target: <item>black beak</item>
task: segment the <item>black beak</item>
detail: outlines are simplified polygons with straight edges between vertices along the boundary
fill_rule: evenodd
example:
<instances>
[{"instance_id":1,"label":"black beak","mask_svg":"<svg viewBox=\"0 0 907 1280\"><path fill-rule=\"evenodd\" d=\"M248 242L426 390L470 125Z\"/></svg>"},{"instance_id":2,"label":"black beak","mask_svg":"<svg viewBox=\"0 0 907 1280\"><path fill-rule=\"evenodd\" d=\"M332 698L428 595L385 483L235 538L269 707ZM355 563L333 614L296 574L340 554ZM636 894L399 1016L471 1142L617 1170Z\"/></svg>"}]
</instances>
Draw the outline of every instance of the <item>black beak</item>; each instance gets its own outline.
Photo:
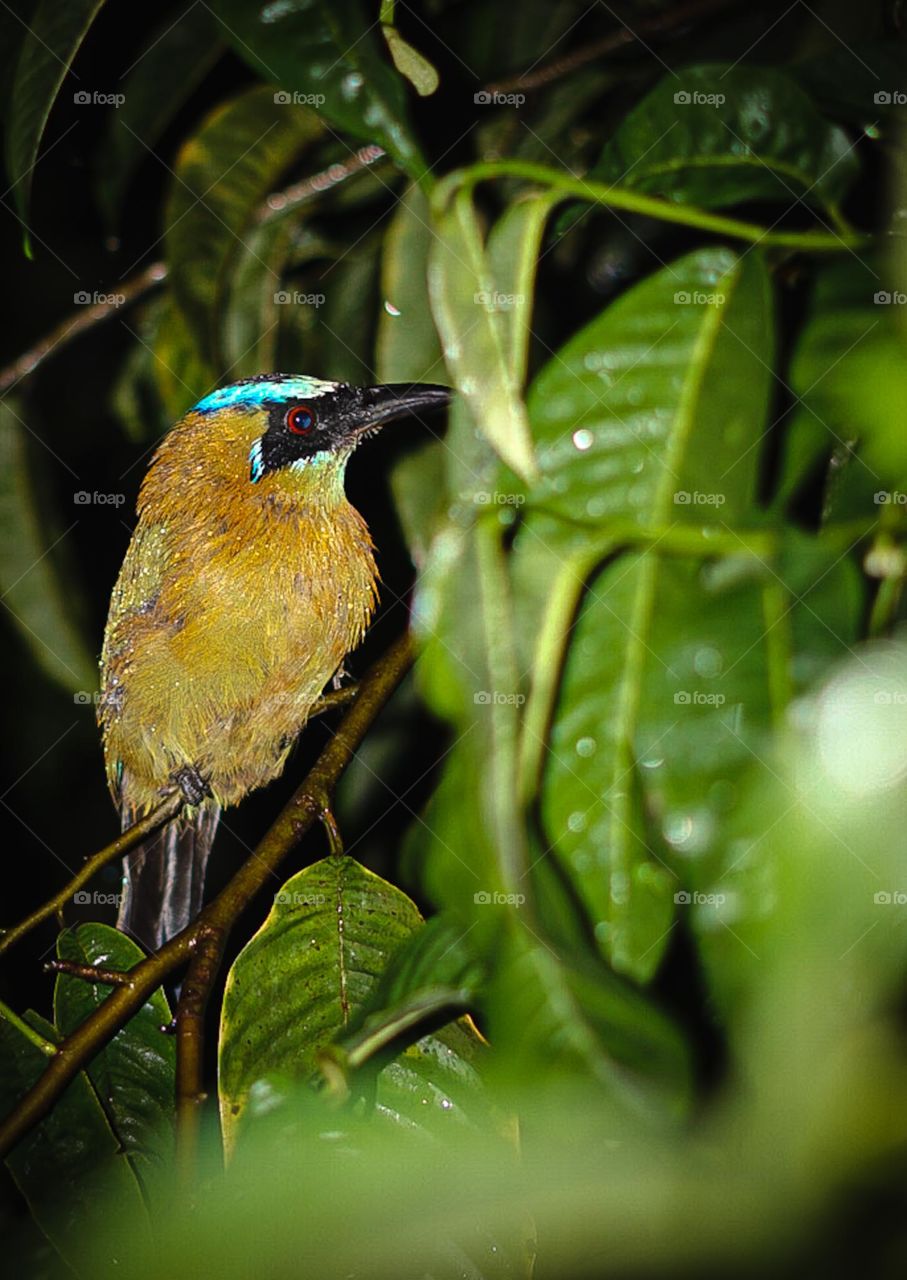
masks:
<instances>
[{"instance_id":1,"label":"black beak","mask_svg":"<svg viewBox=\"0 0 907 1280\"><path fill-rule=\"evenodd\" d=\"M452 389L435 384L387 384L373 387L357 388L356 420L349 433L353 438L370 434L388 422L397 419L446 408L450 403L454 393Z\"/></svg>"}]
</instances>

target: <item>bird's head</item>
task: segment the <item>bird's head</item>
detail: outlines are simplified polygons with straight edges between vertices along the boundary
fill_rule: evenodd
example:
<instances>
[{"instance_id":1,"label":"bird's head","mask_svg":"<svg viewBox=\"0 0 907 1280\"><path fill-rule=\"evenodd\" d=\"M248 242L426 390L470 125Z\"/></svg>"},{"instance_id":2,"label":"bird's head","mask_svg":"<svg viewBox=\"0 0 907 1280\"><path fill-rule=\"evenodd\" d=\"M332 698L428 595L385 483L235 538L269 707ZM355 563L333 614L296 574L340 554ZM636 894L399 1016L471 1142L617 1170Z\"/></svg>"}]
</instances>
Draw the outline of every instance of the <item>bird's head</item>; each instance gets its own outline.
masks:
<instances>
[{"instance_id":1,"label":"bird's head","mask_svg":"<svg viewBox=\"0 0 907 1280\"><path fill-rule=\"evenodd\" d=\"M247 379L214 391L201 400L164 439L146 482L153 488L166 486L181 473L182 483L219 484L252 486L250 495L287 500L291 502L342 500L345 465L358 444L390 421L442 408L451 402L451 389L433 384L392 384L361 387L304 376L274 373Z\"/></svg>"}]
</instances>

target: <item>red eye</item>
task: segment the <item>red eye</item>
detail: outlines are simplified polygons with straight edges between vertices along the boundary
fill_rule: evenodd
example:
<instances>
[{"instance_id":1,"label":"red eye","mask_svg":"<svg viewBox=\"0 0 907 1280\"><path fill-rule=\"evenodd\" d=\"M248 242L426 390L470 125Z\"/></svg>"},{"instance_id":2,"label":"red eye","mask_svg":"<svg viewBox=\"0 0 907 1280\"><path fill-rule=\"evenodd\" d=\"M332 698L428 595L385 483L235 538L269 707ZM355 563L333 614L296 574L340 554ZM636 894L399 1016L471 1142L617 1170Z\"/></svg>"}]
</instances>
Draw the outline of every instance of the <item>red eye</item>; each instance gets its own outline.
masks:
<instances>
[{"instance_id":1,"label":"red eye","mask_svg":"<svg viewBox=\"0 0 907 1280\"><path fill-rule=\"evenodd\" d=\"M302 435L308 435L313 429L315 425L315 413L308 405L299 405L289 410L286 416L286 424L289 430L295 434Z\"/></svg>"}]
</instances>

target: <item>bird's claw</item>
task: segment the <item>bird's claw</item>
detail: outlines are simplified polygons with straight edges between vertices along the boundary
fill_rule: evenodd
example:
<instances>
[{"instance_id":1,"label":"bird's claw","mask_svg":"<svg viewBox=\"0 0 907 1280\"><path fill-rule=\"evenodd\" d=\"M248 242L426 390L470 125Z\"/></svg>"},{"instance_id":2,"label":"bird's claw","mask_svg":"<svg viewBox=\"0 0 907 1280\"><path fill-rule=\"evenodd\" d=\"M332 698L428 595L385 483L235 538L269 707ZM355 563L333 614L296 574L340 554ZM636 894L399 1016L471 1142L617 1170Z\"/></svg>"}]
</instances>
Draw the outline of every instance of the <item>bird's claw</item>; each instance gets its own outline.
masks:
<instances>
[{"instance_id":1,"label":"bird's claw","mask_svg":"<svg viewBox=\"0 0 907 1280\"><path fill-rule=\"evenodd\" d=\"M208 783L194 766L186 765L173 772L171 776L172 781L179 787L187 804L194 807L200 805L203 801L211 796L211 791Z\"/></svg>"}]
</instances>

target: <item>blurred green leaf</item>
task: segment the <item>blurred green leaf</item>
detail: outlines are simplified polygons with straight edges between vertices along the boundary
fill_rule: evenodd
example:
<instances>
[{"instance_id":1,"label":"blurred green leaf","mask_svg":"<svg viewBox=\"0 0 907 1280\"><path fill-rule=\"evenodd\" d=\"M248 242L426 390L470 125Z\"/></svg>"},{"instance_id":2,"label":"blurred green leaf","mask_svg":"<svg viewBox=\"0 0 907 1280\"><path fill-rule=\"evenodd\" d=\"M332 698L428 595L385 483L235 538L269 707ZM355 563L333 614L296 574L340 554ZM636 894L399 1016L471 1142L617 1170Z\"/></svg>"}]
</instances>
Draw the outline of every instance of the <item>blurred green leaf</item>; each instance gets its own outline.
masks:
<instances>
[{"instance_id":1,"label":"blurred green leaf","mask_svg":"<svg viewBox=\"0 0 907 1280\"><path fill-rule=\"evenodd\" d=\"M225 301L223 328L224 359L233 380L278 369L277 353L281 319L286 317L287 308L299 305L294 300L299 291L284 287L282 276L297 233L297 228L293 217L266 221L245 235L229 285L229 297Z\"/></svg>"},{"instance_id":2,"label":"blurred green leaf","mask_svg":"<svg viewBox=\"0 0 907 1280\"><path fill-rule=\"evenodd\" d=\"M605 533L614 519L668 533L674 525L720 521L724 527L745 517L754 496L758 449L768 406L773 341L770 296L765 268L754 253L741 260L728 250L712 249L695 252L639 284L578 333L538 375L528 398L543 476L516 545L531 556L539 540L568 562L558 573L570 573L569 556L581 541L574 521L589 521ZM653 846L644 814L643 772L669 770L663 737L679 725L683 758L697 757L691 734L703 745L719 743L722 757L734 739L733 728L718 729L723 704L711 696L713 678L750 650L761 616L761 565L740 556L742 588L750 616L729 651L729 637L701 634L702 602L689 633L661 631L669 598L688 602L692 586L705 587L697 567L662 556L654 549L633 551L593 577L573 630L550 741L542 757L544 826L591 914L602 951L618 969L645 980L655 971L669 933L678 883L658 839ZM531 515L534 507L564 515L573 525L537 527ZM720 600L711 625L741 618L742 603ZM690 699L683 711L675 704L678 696ZM697 691L708 701L692 702ZM662 652L666 638L674 651Z\"/></svg>"},{"instance_id":3,"label":"blurred green leaf","mask_svg":"<svg viewBox=\"0 0 907 1280\"><path fill-rule=\"evenodd\" d=\"M39 668L68 691L92 694L98 683L97 667L82 633L74 603L75 593L59 575L52 550L74 527L80 508L74 505L69 527L57 536L50 532L38 496L38 480L33 477L26 450L25 408L22 403L7 397L0 408L0 585L4 607L30 649ZM77 476L70 481L73 489L80 485Z\"/></svg>"},{"instance_id":4,"label":"blurred green leaf","mask_svg":"<svg viewBox=\"0 0 907 1280\"><path fill-rule=\"evenodd\" d=\"M533 450L515 362L515 330L525 327L531 307L531 296L514 294L508 287L524 278L522 267L533 279L539 220L518 215L509 220L496 245L495 262L500 262L506 273L499 283L489 254L482 245L478 218L468 191L462 190L453 195L444 211L435 215L435 238L429 256L429 286L433 311L453 381L469 405L472 415L502 459L525 479L535 475ZM537 198L547 211L546 197ZM527 246L524 253L521 242L524 236Z\"/></svg>"},{"instance_id":5,"label":"blurred green leaf","mask_svg":"<svg viewBox=\"0 0 907 1280\"><path fill-rule=\"evenodd\" d=\"M63 1258L71 1264L82 1255L86 1240L104 1237L108 1263L146 1245L149 1238L148 1222L139 1186L85 1074L78 1074L46 1118L17 1144L5 1162L39 1226ZM0 1017L0 1111L6 1116L44 1070L48 1059L10 1023ZM30 1011L24 1019L49 1041L57 1040L52 1026Z\"/></svg>"},{"instance_id":6,"label":"blurred green leaf","mask_svg":"<svg viewBox=\"0 0 907 1280\"><path fill-rule=\"evenodd\" d=\"M428 200L418 186L411 186L403 196L385 235L381 269L381 288L383 307L379 315L376 349L376 374L380 382L427 381L444 381L443 357L431 314L427 281L429 251L433 237Z\"/></svg>"},{"instance_id":7,"label":"blurred green leaf","mask_svg":"<svg viewBox=\"0 0 907 1280\"><path fill-rule=\"evenodd\" d=\"M329 857L286 881L265 924L238 956L228 975L222 1014L219 1057L220 1103L225 1140L230 1149L254 1083L274 1072L299 1081L315 1075L318 1053L343 1031L365 1001L392 955L422 925L418 911L406 896L350 858ZM382 1071L376 1101L382 1113L414 1123L429 1099L443 1112L451 1106L448 1094L474 1093L478 1081L470 1061L474 1042L456 1024L413 1046ZM452 1110L459 1114L462 1098Z\"/></svg>"},{"instance_id":8,"label":"blurred green leaf","mask_svg":"<svg viewBox=\"0 0 907 1280\"><path fill-rule=\"evenodd\" d=\"M128 1155L146 1191L172 1159L175 1101L176 1039L163 1031L171 1022L171 1010L163 990L158 990L87 1067L88 1076L115 1132L120 1148ZM57 955L61 960L126 972L146 957L138 946L115 928L91 922L62 932L57 939ZM55 983L54 1012L56 1027L63 1037L72 1034L104 1001L113 988L60 973Z\"/></svg>"},{"instance_id":9,"label":"blurred green leaf","mask_svg":"<svg viewBox=\"0 0 907 1280\"><path fill-rule=\"evenodd\" d=\"M429 96L436 92L439 84L439 78L437 70L422 54L406 41L394 26L382 25L382 33L397 71L411 83L420 96Z\"/></svg>"},{"instance_id":10,"label":"blurred green leaf","mask_svg":"<svg viewBox=\"0 0 907 1280\"><path fill-rule=\"evenodd\" d=\"M538 1111L543 1110L551 1093L564 1099L558 1088L594 1084L605 1093L595 1095L600 1106L606 1099L624 1111L660 1123L681 1118L690 1103L690 1065L683 1037L655 1005L607 969L587 958L578 964L556 954L546 943L525 931L511 931L502 954L496 958L488 996L489 1033L493 1044L505 1052L509 1086L521 1080L539 1091Z\"/></svg>"},{"instance_id":11,"label":"blurred green leaf","mask_svg":"<svg viewBox=\"0 0 907 1280\"><path fill-rule=\"evenodd\" d=\"M110 115L108 130L99 158L97 188L99 202L109 223L115 225L131 180L139 167L157 147L164 133L203 78L224 52L224 44L218 39L219 31L206 4L193 4L175 21L168 15L161 31L153 33L148 45L121 80L120 85L124 100Z\"/></svg>"},{"instance_id":12,"label":"blurred green leaf","mask_svg":"<svg viewBox=\"0 0 907 1280\"><path fill-rule=\"evenodd\" d=\"M439 339L432 319L427 284L428 260L432 234L428 201L418 186L411 186L402 198L386 233L381 260L381 295L384 303L379 315L376 343L375 374L380 382L446 382L446 374ZM391 479L395 505L411 553L417 566L424 563L430 541L445 505L444 442L436 440L403 457L393 468Z\"/></svg>"},{"instance_id":13,"label":"blurred green leaf","mask_svg":"<svg viewBox=\"0 0 907 1280\"><path fill-rule=\"evenodd\" d=\"M825 50L820 55L792 65L790 72L829 116L850 122L868 132L877 128L881 120L886 133L890 124L896 126L898 117L907 101L907 71L903 41L857 41Z\"/></svg>"},{"instance_id":14,"label":"blurred green leaf","mask_svg":"<svg viewBox=\"0 0 907 1280\"><path fill-rule=\"evenodd\" d=\"M260 206L293 161L321 134L321 123L309 108L279 102L272 88L263 86L249 90L214 111L178 154L166 214L165 246L173 295L186 320L201 357L219 372L222 363L221 326L230 276ZM274 276L275 293L280 289L279 276Z\"/></svg>"},{"instance_id":15,"label":"blurred green leaf","mask_svg":"<svg viewBox=\"0 0 907 1280\"><path fill-rule=\"evenodd\" d=\"M267 79L281 85L288 95L299 95L334 125L355 138L381 145L412 178L422 179L426 166L408 120L404 81L382 58L374 23L368 20L357 0L345 0L341 6L329 0L292 0L277 6L248 5L244 0L216 0L212 7L237 53Z\"/></svg>"},{"instance_id":16,"label":"blurred green leaf","mask_svg":"<svg viewBox=\"0 0 907 1280\"><path fill-rule=\"evenodd\" d=\"M9 178L16 192L15 201L21 215L25 217L28 208L34 168L37 163L40 144L53 105L81 44L105 0L74 0L61 6L56 0L41 0L32 16L20 51L10 98L10 112L6 127L6 155ZM75 90L75 101L80 102L79 94L91 95L83 88Z\"/></svg>"},{"instance_id":17,"label":"blurred green leaf","mask_svg":"<svg viewBox=\"0 0 907 1280\"><path fill-rule=\"evenodd\" d=\"M164 407L166 426L172 424L218 384L214 368L201 357L183 312L176 304L171 294L166 296L159 313L157 331L153 348L153 369L157 390Z\"/></svg>"},{"instance_id":18,"label":"blurred green leaf","mask_svg":"<svg viewBox=\"0 0 907 1280\"><path fill-rule=\"evenodd\" d=\"M373 360L376 319L378 311L378 284L379 262L377 252L377 240L373 238L371 244L367 238L357 250L346 254L319 274L317 314L317 324L323 331L324 352L323 367L332 378L354 384L369 384L374 381Z\"/></svg>"},{"instance_id":19,"label":"blurred green leaf","mask_svg":"<svg viewBox=\"0 0 907 1280\"><path fill-rule=\"evenodd\" d=\"M709 208L755 200L768 200L794 206L800 199L835 213L859 172L858 161L846 133L823 120L808 97L786 73L768 68L714 64L688 68L665 77L631 112L607 145L589 178Z\"/></svg>"},{"instance_id":20,"label":"blurred green leaf","mask_svg":"<svg viewBox=\"0 0 907 1280\"><path fill-rule=\"evenodd\" d=\"M898 316L907 298L892 278L895 269L874 256L864 261L849 257L818 270L810 312L793 349L790 377L791 387L805 410L825 427L831 445L860 442L856 469L861 471L868 501L863 513L867 519L878 513L871 503L871 494L878 490L890 490L907 479L907 443L902 432L891 430L891 405L907 399L907 336Z\"/></svg>"}]
</instances>

